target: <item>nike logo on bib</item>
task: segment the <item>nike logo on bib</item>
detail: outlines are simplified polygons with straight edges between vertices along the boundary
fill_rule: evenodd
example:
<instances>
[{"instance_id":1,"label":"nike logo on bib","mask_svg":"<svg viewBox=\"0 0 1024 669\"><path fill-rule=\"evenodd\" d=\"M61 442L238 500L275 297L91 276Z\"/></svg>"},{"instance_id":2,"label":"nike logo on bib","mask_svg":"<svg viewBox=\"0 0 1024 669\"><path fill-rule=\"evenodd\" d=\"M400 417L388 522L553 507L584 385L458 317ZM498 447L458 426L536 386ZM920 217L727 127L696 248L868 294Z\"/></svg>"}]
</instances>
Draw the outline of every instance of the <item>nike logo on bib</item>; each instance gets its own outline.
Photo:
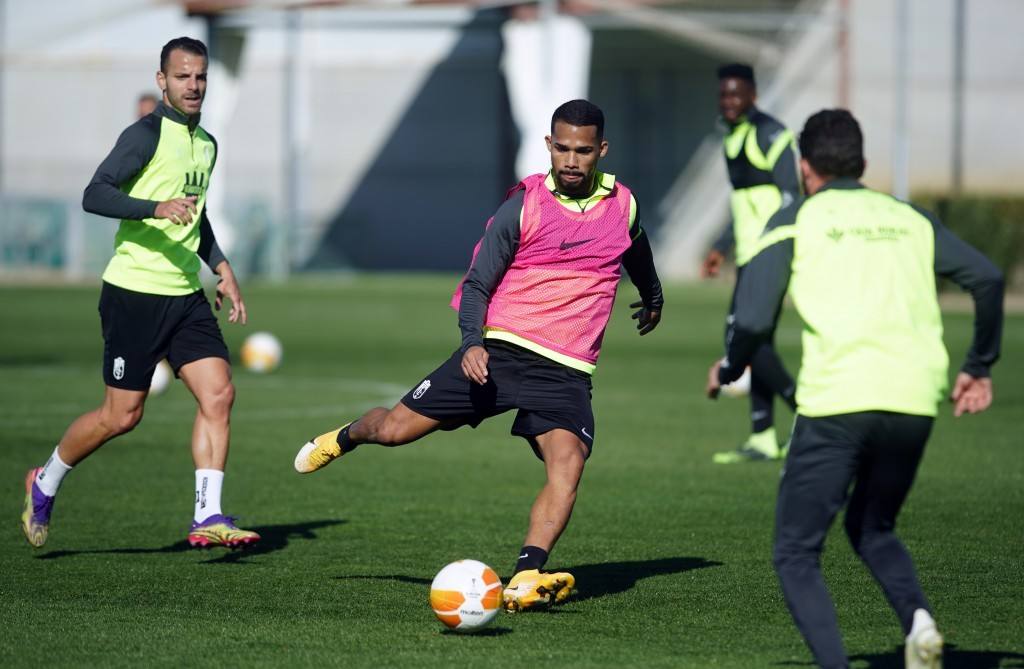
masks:
<instances>
[{"instance_id":1,"label":"nike logo on bib","mask_svg":"<svg viewBox=\"0 0 1024 669\"><path fill-rule=\"evenodd\" d=\"M560 244L559 249L561 250L565 250L593 241L593 238L588 239L570 242L568 241L564 241Z\"/></svg>"}]
</instances>

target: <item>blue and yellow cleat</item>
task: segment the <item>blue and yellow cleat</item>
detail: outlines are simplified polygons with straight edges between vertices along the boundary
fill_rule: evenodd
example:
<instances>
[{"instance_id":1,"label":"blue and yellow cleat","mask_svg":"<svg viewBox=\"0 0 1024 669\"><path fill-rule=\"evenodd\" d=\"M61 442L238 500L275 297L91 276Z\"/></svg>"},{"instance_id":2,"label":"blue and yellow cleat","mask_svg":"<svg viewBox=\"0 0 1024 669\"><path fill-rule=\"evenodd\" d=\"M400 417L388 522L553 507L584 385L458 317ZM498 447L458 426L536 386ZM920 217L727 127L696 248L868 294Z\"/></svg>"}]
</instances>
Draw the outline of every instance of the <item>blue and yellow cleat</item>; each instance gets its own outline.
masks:
<instances>
[{"instance_id":1,"label":"blue and yellow cleat","mask_svg":"<svg viewBox=\"0 0 1024 669\"><path fill-rule=\"evenodd\" d=\"M503 592L503 604L506 611L515 612L538 608L565 601L573 592L575 585L575 578L567 572L543 573L538 570L525 570L515 574Z\"/></svg>"},{"instance_id":2,"label":"blue and yellow cleat","mask_svg":"<svg viewBox=\"0 0 1024 669\"><path fill-rule=\"evenodd\" d=\"M26 492L21 519L22 529L29 543L34 547L42 547L48 538L48 527L55 498L44 494L35 483L36 479L42 468L35 468L28 471L25 481Z\"/></svg>"},{"instance_id":3,"label":"blue and yellow cleat","mask_svg":"<svg viewBox=\"0 0 1024 669\"><path fill-rule=\"evenodd\" d=\"M253 531L238 528L234 523L234 518L220 514L216 514L199 523L193 521L187 538L190 545L194 547L201 547L224 546L230 548L236 548L248 546L254 544L260 540L260 535Z\"/></svg>"},{"instance_id":4,"label":"blue and yellow cleat","mask_svg":"<svg viewBox=\"0 0 1024 669\"><path fill-rule=\"evenodd\" d=\"M294 466L299 473L311 473L325 466L344 454L337 440L339 433L352 423L347 423L334 430L319 436L308 442L303 446L295 457Z\"/></svg>"}]
</instances>

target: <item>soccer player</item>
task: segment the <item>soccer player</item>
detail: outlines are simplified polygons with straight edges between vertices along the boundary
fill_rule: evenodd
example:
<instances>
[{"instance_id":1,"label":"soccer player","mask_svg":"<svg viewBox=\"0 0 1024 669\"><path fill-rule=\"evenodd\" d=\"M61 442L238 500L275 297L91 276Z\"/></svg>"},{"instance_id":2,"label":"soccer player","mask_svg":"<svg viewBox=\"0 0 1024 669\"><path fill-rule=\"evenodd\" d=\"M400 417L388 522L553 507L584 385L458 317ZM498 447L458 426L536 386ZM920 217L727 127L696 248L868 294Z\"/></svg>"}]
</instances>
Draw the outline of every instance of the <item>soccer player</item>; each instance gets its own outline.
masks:
<instances>
[{"instance_id":1,"label":"soccer player","mask_svg":"<svg viewBox=\"0 0 1024 669\"><path fill-rule=\"evenodd\" d=\"M711 366L708 393L735 379L761 343L770 338L786 288L804 324L802 364L797 391L798 415L778 494L773 559L789 609L818 664L826 668L848 667L833 605L821 575L820 557L827 532L838 510L846 504L845 528L851 544L883 590L906 635L906 666L911 669L940 667L943 643L908 553L894 533L896 517L910 489L947 383L948 356L943 344L941 317L936 295L935 276L947 277L971 293L975 307L974 338L951 392L955 416L985 411L993 399L989 370L999 357L1002 318L1003 280L999 270L979 252L956 237L930 213L859 184L864 167L862 130L846 110L824 110L810 117L800 135L801 169L807 196L780 210L769 222L758 254L751 260L737 287L734 332L724 361Z\"/></svg>"},{"instance_id":2,"label":"soccer player","mask_svg":"<svg viewBox=\"0 0 1024 669\"><path fill-rule=\"evenodd\" d=\"M107 441L134 428L141 419L154 368L165 357L199 403L192 434L192 453L195 466L195 512L187 539L192 546L220 545L234 547L257 542L259 534L238 528L221 510L221 492L229 442L229 421L234 395L227 348L198 277L201 257L219 277L215 304L219 310L225 296L231 303L228 321L246 323L247 313L236 278L216 242L204 206L217 151L216 141L198 124L206 90L208 57L204 43L184 36L168 42L162 49L156 80L164 98L155 111L125 129L85 190L83 208L99 215L122 219L115 240L115 252L104 273L99 306L104 342L103 378L107 388L100 407L72 421L45 466L28 471L22 526L29 543L38 548L46 542L55 497L65 474Z\"/></svg>"},{"instance_id":3,"label":"soccer player","mask_svg":"<svg viewBox=\"0 0 1024 669\"><path fill-rule=\"evenodd\" d=\"M704 278L717 276L727 253L734 245L738 281L755 250L758 239L771 215L800 194L793 143L793 134L778 121L755 106L757 92L753 69L749 65L731 64L719 68L719 111L729 131L724 139L724 154L733 191L730 201L732 221L708 253L702 265L701 273ZM752 433L738 449L714 454L714 461L723 464L779 458L783 456L774 427L773 397L777 394L791 409L795 409L795 385L777 353L771 340L765 340L750 360L751 375L750 394ZM726 340L729 339L735 300L734 292L726 329Z\"/></svg>"},{"instance_id":4,"label":"soccer player","mask_svg":"<svg viewBox=\"0 0 1024 669\"><path fill-rule=\"evenodd\" d=\"M301 473L313 472L366 442L390 446L411 443L436 430L453 430L517 408L512 434L525 438L546 468L547 480L531 508L527 534L512 578L504 592L504 608L513 611L564 601L576 585L572 574L540 572L569 519L585 463L592 450L596 433L591 404L591 381L623 266L642 297L633 316L641 336L651 332L659 323L664 300L648 239L641 225L635 197L614 175L598 171L598 162L608 151L602 110L586 100L572 100L555 109L546 141L551 157L551 171L527 177L512 190L489 222L451 306L458 308L462 345L450 358L407 393L393 409L378 408L307 443L296 456L295 467Z\"/></svg>"}]
</instances>

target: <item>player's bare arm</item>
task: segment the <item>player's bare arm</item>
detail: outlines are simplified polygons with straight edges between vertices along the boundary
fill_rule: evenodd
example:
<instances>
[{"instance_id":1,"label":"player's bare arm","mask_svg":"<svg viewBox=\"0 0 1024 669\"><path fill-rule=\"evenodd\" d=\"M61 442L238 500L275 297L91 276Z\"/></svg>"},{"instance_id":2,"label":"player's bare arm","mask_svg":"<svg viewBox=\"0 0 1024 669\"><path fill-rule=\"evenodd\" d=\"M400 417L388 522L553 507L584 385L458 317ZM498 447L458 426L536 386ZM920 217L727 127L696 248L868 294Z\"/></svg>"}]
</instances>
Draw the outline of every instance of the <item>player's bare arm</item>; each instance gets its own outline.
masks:
<instances>
[{"instance_id":1,"label":"player's bare arm","mask_svg":"<svg viewBox=\"0 0 1024 669\"><path fill-rule=\"evenodd\" d=\"M231 303L228 320L233 323L239 322L244 326L247 322L247 313L238 282L228 261L224 260L213 269L219 276L216 292L215 307L218 311L222 308L225 296Z\"/></svg>"}]
</instances>

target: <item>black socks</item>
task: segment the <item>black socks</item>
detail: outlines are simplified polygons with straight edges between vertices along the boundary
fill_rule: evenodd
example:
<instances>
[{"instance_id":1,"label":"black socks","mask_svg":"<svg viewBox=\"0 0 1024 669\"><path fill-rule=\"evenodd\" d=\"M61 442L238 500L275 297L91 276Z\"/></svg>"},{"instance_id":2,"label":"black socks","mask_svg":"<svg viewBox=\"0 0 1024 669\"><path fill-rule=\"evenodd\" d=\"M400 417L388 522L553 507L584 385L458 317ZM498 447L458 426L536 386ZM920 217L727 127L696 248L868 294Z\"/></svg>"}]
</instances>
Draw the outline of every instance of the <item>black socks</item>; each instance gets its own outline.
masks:
<instances>
[{"instance_id":1,"label":"black socks","mask_svg":"<svg viewBox=\"0 0 1024 669\"><path fill-rule=\"evenodd\" d=\"M342 455L355 449L359 445L353 443L349 436L349 428L351 427L351 423L340 430L336 438L336 441L340 448Z\"/></svg>"},{"instance_id":2,"label":"black socks","mask_svg":"<svg viewBox=\"0 0 1024 669\"><path fill-rule=\"evenodd\" d=\"M546 562L548 557L548 552L536 546L525 546L521 549L514 573L518 573L522 571L542 568Z\"/></svg>"}]
</instances>

